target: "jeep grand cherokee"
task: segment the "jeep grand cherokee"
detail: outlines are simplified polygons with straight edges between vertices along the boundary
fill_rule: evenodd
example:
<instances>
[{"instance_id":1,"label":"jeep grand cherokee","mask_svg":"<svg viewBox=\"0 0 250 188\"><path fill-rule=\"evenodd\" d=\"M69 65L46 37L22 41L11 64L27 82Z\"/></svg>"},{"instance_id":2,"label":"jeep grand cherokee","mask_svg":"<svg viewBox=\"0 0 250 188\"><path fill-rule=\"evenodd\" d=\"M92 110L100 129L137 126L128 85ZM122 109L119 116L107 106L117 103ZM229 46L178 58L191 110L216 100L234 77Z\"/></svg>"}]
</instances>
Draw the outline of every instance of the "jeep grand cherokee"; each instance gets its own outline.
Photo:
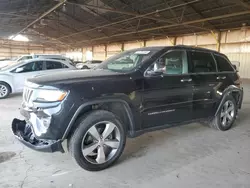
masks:
<instances>
[{"instance_id":1,"label":"jeep grand cherokee","mask_svg":"<svg viewBox=\"0 0 250 188\"><path fill-rule=\"evenodd\" d=\"M86 71L74 70L28 79L24 90L21 114L25 117L25 120L14 119L12 125L13 134L25 145L37 151L52 152L59 151L64 152L62 141L67 140L69 153L82 168L93 171L102 170L112 165L122 154L126 141L126 137L135 137L147 132L193 122L201 122L222 131L226 131L232 127L242 103L243 91L238 74L226 56L218 52L199 48L194 48L183 46L176 46L172 47L148 47L126 51L112 57L93 70Z\"/></svg>"}]
</instances>

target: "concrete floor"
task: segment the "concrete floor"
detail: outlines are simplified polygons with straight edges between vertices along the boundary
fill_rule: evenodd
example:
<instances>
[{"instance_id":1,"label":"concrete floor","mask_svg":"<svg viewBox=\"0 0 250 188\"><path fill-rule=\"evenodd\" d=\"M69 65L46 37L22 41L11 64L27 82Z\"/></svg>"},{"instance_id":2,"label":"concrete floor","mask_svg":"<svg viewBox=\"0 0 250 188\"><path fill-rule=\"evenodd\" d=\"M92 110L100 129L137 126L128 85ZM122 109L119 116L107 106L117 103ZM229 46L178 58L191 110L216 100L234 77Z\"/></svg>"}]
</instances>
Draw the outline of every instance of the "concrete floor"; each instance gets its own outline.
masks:
<instances>
[{"instance_id":1,"label":"concrete floor","mask_svg":"<svg viewBox=\"0 0 250 188\"><path fill-rule=\"evenodd\" d=\"M14 117L20 117L18 108L20 107L21 99L20 95L12 96L10 99L0 100L0 188L6 188L15 187L29 188L33 187L38 188L65 188L69 187L78 188L88 187L95 188L104 187L114 188L133 187L137 188L158 187L178 188L176 187L205 188L221 187L226 188L250 188L250 112L250 84L245 85L245 95L243 107L233 129L226 132L221 132L196 124L190 124L185 126L172 128L143 135L133 140L129 139L124 152L117 164L111 168L100 172L90 172L83 170L75 164L68 154L55 153L51 154L33 151L21 145L13 136L10 130L10 126L11 122Z\"/></svg>"}]
</instances>

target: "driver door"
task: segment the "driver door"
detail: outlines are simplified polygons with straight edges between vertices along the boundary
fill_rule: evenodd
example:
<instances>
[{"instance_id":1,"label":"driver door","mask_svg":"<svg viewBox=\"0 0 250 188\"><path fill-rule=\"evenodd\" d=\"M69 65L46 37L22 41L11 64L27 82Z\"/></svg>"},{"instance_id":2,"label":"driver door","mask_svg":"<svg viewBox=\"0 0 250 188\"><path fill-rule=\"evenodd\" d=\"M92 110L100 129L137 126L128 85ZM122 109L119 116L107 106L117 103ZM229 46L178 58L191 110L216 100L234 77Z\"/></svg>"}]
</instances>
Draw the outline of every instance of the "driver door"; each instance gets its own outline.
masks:
<instances>
[{"instance_id":1,"label":"driver door","mask_svg":"<svg viewBox=\"0 0 250 188\"><path fill-rule=\"evenodd\" d=\"M188 64L186 51L182 50L173 50L169 51L165 54L149 67L145 73L144 83L142 116L144 128L153 128L153 127L169 125L182 122L187 121L192 119L192 87L193 83L191 78L188 72Z\"/></svg>"},{"instance_id":2,"label":"driver door","mask_svg":"<svg viewBox=\"0 0 250 188\"><path fill-rule=\"evenodd\" d=\"M16 88L16 92L22 92L26 79L27 79L40 74L43 72L44 68L44 62L42 61L34 61L21 66L12 71L14 75L13 77L14 81L14 87Z\"/></svg>"}]
</instances>

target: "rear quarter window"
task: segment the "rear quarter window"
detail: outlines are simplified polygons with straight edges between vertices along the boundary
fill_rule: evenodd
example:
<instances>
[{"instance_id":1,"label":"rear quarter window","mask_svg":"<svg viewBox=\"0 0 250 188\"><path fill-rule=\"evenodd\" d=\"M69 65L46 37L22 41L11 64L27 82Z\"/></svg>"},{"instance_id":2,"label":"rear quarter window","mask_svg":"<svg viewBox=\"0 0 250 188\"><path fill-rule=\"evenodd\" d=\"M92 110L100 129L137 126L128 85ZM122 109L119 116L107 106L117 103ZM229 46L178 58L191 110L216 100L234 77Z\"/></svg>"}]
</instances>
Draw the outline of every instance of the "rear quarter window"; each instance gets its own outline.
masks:
<instances>
[{"instance_id":1,"label":"rear quarter window","mask_svg":"<svg viewBox=\"0 0 250 188\"><path fill-rule=\"evenodd\" d=\"M219 73L220 72L227 72L231 71L230 72L234 71L234 70L230 63L229 62L225 57L221 56L215 54L214 56L216 60Z\"/></svg>"}]
</instances>

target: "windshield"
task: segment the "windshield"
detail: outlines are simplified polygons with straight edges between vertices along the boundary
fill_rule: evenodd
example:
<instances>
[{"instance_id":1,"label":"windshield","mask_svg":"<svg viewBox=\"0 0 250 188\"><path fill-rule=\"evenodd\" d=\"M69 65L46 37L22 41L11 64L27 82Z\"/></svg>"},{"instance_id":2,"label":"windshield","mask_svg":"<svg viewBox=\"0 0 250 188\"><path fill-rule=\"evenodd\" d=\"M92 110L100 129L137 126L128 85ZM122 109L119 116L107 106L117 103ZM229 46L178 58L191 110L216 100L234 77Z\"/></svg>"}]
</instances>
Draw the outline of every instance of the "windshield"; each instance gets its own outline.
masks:
<instances>
[{"instance_id":1,"label":"windshield","mask_svg":"<svg viewBox=\"0 0 250 188\"><path fill-rule=\"evenodd\" d=\"M137 50L131 50L123 52L112 57L106 60L95 69L105 69L117 72L125 72L123 73L129 72L133 70L139 66L146 60L153 56L154 55L156 51L154 50L141 50L135 49Z\"/></svg>"},{"instance_id":2,"label":"windshield","mask_svg":"<svg viewBox=\"0 0 250 188\"><path fill-rule=\"evenodd\" d=\"M6 70L11 69L15 67L16 67L17 64L20 64L24 62L25 61L20 61L22 62L15 62L6 64L2 66L0 66L0 70Z\"/></svg>"}]
</instances>

